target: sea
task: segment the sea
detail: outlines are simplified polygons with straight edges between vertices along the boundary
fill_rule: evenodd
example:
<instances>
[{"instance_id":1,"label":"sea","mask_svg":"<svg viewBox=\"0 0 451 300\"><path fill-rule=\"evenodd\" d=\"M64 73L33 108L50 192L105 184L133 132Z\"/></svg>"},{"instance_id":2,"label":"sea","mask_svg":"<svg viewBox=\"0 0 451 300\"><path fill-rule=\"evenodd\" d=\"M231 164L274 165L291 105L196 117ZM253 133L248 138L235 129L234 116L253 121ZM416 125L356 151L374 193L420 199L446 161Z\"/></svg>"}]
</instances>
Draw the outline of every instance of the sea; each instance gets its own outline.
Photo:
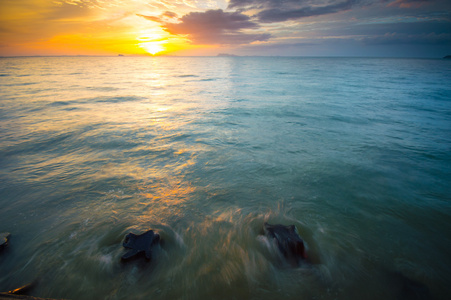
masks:
<instances>
[{"instance_id":1,"label":"sea","mask_svg":"<svg viewBox=\"0 0 451 300\"><path fill-rule=\"evenodd\" d=\"M11 233L7 246L0 253L0 293L32 283L29 295L46 298L83 299L344 299L450 299L451 288L451 61L438 59L286 57L123 57L12 57L0 59L0 232ZM294 225L305 244L307 257L297 265L289 264L273 240L264 234L264 224ZM139 234L152 230L160 235L160 244L155 244L150 261L142 256L128 262L122 262L124 237L129 233Z\"/></svg>"}]
</instances>

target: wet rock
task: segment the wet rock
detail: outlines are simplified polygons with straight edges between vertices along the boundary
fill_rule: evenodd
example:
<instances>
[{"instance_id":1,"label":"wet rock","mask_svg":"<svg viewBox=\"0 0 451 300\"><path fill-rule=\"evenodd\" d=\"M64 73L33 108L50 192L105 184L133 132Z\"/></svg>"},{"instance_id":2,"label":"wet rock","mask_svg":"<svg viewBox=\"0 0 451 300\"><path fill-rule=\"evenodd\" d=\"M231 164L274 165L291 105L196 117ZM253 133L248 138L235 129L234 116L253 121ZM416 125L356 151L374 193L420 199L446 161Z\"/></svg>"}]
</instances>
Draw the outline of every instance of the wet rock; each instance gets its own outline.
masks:
<instances>
[{"instance_id":1,"label":"wet rock","mask_svg":"<svg viewBox=\"0 0 451 300\"><path fill-rule=\"evenodd\" d=\"M8 292L10 294L23 295L27 294L36 286L36 282L31 282L33 283L27 284L25 285L15 289Z\"/></svg>"},{"instance_id":2,"label":"wet rock","mask_svg":"<svg viewBox=\"0 0 451 300\"><path fill-rule=\"evenodd\" d=\"M6 293L0 293L0 300L9 300L13 299L28 300L57 300L57 299L45 298L41 298L30 296L22 295L18 295ZM63 299L58 299L60 300L65 300Z\"/></svg>"},{"instance_id":3,"label":"wet rock","mask_svg":"<svg viewBox=\"0 0 451 300\"><path fill-rule=\"evenodd\" d=\"M6 233L0 233L0 250L4 248L8 245L8 241L10 236L10 233L4 232Z\"/></svg>"},{"instance_id":4,"label":"wet rock","mask_svg":"<svg viewBox=\"0 0 451 300\"><path fill-rule=\"evenodd\" d=\"M152 257L152 247L158 244L160 240L159 234L155 233L151 230L150 230L140 235L136 235L132 233L127 234L124 241L123 246L126 248L131 249L120 258L124 261L127 261L132 259L144 255L149 261Z\"/></svg>"},{"instance_id":5,"label":"wet rock","mask_svg":"<svg viewBox=\"0 0 451 300\"><path fill-rule=\"evenodd\" d=\"M270 241L274 241L277 246L279 250L283 255L293 266L297 266L301 259L306 259L307 257L303 240L299 235L295 226L293 225L286 226L278 224L272 225L265 223L264 228L265 235L269 238Z\"/></svg>"},{"instance_id":6,"label":"wet rock","mask_svg":"<svg viewBox=\"0 0 451 300\"><path fill-rule=\"evenodd\" d=\"M401 300L432 300L433 298L428 287L424 284L418 281L409 278L400 272L393 272L390 280L391 284L392 284L397 286L396 291L396 299Z\"/></svg>"}]
</instances>

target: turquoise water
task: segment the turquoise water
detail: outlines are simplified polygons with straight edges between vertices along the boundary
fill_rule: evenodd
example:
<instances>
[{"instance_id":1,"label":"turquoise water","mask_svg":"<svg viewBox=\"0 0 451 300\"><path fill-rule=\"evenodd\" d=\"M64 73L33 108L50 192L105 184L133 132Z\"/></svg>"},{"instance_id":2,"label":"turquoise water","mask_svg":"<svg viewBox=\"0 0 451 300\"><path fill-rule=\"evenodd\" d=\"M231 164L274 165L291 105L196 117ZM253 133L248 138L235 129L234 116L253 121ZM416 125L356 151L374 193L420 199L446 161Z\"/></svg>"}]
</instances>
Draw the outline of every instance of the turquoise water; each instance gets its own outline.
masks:
<instances>
[{"instance_id":1,"label":"turquoise water","mask_svg":"<svg viewBox=\"0 0 451 300\"><path fill-rule=\"evenodd\" d=\"M6 291L36 280L33 296L74 299L447 299L450 293L451 263L451 62L442 60L411 59L239 57L170 57L148 58L115 57L0 58L0 232L12 233L9 248L0 254L0 291ZM305 241L310 261L295 269L287 266L261 234L264 221L272 223L294 224ZM139 261L123 264L119 260L125 252L121 242L128 232L140 233L148 229L157 230L164 242L151 262Z\"/></svg>"}]
</instances>

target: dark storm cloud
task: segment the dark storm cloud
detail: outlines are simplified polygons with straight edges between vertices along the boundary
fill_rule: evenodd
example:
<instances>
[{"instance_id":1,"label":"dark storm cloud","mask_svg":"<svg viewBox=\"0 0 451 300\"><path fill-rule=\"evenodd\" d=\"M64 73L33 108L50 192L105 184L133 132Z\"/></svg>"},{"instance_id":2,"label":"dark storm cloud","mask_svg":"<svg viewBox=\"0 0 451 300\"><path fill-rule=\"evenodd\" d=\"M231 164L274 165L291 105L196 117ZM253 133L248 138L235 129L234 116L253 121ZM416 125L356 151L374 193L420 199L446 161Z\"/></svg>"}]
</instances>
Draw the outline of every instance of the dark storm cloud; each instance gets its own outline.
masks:
<instances>
[{"instance_id":1,"label":"dark storm cloud","mask_svg":"<svg viewBox=\"0 0 451 300\"><path fill-rule=\"evenodd\" d=\"M163 29L172 34L179 35L189 35L192 42L199 44L247 44L256 41L265 41L270 38L270 34L254 34L241 32L242 30L249 29L258 29L259 25L251 20L249 16L243 14L238 12L226 12L219 9L217 10L209 10L205 12L192 12L180 18L178 23L163 23Z\"/></svg>"},{"instance_id":2,"label":"dark storm cloud","mask_svg":"<svg viewBox=\"0 0 451 300\"><path fill-rule=\"evenodd\" d=\"M351 9L356 4L362 1L358 0L349 0L327 1L290 0L231 0L229 3L229 8L234 8L244 10L255 9L260 10L256 15L259 21L265 23L280 22L307 17L316 16L335 13Z\"/></svg>"}]
</instances>

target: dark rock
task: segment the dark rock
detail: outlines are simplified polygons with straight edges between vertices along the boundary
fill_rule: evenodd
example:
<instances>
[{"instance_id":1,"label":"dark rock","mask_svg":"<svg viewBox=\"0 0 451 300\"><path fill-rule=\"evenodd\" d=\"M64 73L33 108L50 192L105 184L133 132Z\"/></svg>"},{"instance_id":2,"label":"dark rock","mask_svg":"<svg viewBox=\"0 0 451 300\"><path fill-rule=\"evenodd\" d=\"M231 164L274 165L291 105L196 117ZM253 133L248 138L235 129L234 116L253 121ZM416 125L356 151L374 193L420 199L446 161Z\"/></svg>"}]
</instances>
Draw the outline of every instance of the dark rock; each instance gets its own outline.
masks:
<instances>
[{"instance_id":1,"label":"dark rock","mask_svg":"<svg viewBox=\"0 0 451 300\"><path fill-rule=\"evenodd\" d=\"M0 233L0 250L4 248L8 245L8 241L10 236L10 233L4 232L6 233Z\"/></svg>"},{"instance_id":2,"label":"dark rock","mask_svg":"<svg viewBox=\"0 0 451 300\"><path fill-rule=\"evenodd\" d=\"M126 261L142 255L144 255L149 261L152 257L152 246L158 244L160 240L159 234L155 233L151 230L150 230L140 235L136 235L132 233L127 234L124 241L123 246L126 248L131 249L122 256L122 260Z\"/></svg>"},{"instance_id":3,"label":"dark rock","mask_svg":"<svg viewBox=\"0 0 451 300\"><path fill-rule=\"evenodd\" d=\"M443 59L451 59L451 55L445 55L447 56L443 57Z\"/></svg>"},{"instance_id":4,"label":"dark rock","mask_svg":"<svg viewBox=\"0 0 451 300\"><path fill-rule=\"evenodd\" d=\"M15 289L8 292L9 294L24 295L29 293L36 285L36 281L29 284L27 284L21 287Z\"/></svg>"},{"instance_id":5,"label":"dark rock","mask_svg":"<svg viewBox=\"0 0 451 300\"><path fill-rule=\"evenodd\" d=\"M299 235L295 226L293 225L286 226L278 224L274 225L271 225L267 223L264 223L264 231L266 236L271 240L275 242L279 250L283 255L292 265L297 266L300 259L306 259L307 257L303 240Z\"/></svg>"},{"instance_id":6,"label":"dark rock","mask_svg":"<svg viewBox=\"0 0 451 300\"><path fill-rule=\"evenodd\" d=\"M433 298L428 287L424 284L418 281L409 278L400 272L393 272L390 280L391 284L396 286L395 291L396 289L396 298L399 300L432 300Z\"/></svg>"},{"instance_id":7,"label":"dark rock","mask_svg":"<svg viewBox=\"0 0 451 300\"><path fill-rule=\"evenodd\" d=\"M0 293L0 300L9 300L13 299L22 300L56 300L58 299L45 298L41 298L30 296L22 295L18 295L6 293ZM61 299L59 300L64 300L62 299Z\"/></svg>"},{"instance_id":8,"label":"dark rock","mask_svg":"<svg viewBox=\"0 0 451 300\"><path fill-rule=\"evenodd\" d=\"M26 295L27 294L37 285L38 281L36 280L31 283L18 288L10 291L8 292L0 293L0 300L20 299L23 300L57 300L57 299L49 298L43 298ZM63 299L59 299L60 300L65 300Z\"/></svg>"}]
</instances>

